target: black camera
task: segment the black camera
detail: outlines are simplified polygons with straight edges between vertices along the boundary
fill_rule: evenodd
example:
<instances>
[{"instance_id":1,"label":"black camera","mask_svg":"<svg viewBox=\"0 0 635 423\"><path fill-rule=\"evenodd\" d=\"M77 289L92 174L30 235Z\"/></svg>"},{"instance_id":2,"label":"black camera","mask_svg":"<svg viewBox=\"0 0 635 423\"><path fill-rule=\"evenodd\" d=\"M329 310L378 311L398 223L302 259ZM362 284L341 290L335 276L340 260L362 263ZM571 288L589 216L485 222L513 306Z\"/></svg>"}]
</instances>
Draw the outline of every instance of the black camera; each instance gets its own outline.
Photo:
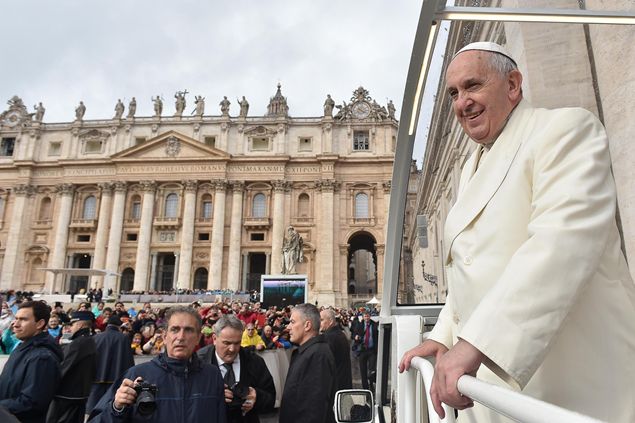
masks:
<instances>
[{"instance_id":1,"label":"black camera","mask_svg":"<svg viewBox=\"0 0 635 423\"><path fill-rule=\"evenodd\" d=\"M235 384L228 388L233 393L233 397L232 401L229 405L230 408L240 408L246 399L249 392L249 387L245 385L240 382L236 382Z\"/></svg>"},{"instance_id":2,"label":"black camera","mask_svg":"<svg viewBox=\"0 0 635 423\"><path fill-rule=\"evenodd\" d=\"M143 381L138 382L134 388L137 394L136 405L137 410L140 415L147 416L152 414L156 409L156 400L155 396L158 391L158 387L156 385Z\"/></svg>"}]
</instances>

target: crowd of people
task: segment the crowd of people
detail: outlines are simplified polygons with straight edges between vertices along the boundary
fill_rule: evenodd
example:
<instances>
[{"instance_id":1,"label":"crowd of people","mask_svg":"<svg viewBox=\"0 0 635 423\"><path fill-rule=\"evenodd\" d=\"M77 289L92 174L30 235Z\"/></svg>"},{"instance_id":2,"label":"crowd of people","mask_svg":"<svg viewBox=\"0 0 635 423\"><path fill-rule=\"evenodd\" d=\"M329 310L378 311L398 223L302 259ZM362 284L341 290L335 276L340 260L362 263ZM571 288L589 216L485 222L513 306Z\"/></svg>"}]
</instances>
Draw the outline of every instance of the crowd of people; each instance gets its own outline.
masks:
<instances>
[{"instance_id":1,"label":"crowd of people","mask_svg":"<svg viewBox=\"0 0 635 423\"><path fill-rule=\"evenodd\" d=\"M175 415L174 404L159 405L159 398L165 398L169 391L172 399L179 391L171 392L183 381L170 379L175 375L207 373L202 363L210 364L219 374L222 389L217 421L240 422L258 422L258 414L273 412L276 395L272 377L259 353L268 350L294 350L280 406L280 422L291 422L304 415L312 422L333 421L331 411L312 417L318 409L331 410L335 391L352 388L351 356L359 361L363 387L368 387L376 365L377 328L370 317L376 310L317 307L309 304L283 307L263 307L259 301L203 303L196 301L187 306L154 306L150 302L136 308L118 301L113 304L83 302L65 309L62 303L56 302L52 308L40 301L33 301L28 294L8 293L2 304L0 323L2 352L10 355L0 378L0 405L23 421L44 422L83 422L86 414L94 421L135 421L139 408L136 398L145 381L158 388L156 421L166 421L166 415L177 421L194 417L206 407L193 403L193 392L183 397L188 411L183 416ZM29 367L29 380L20 380L16 368L28 362L24 356L31 353L46 358L49 374L40 374L40 365ZM198 387L215 398L212 387L208 374ZM294 398L298 395L313 399L311 408L303 409ZM148 356L149 361L134 367L134 356ZM32 331L24 332L24 314ZM34 380L48 380L46 386L30 383ZM235 367L230 371L225 364Z\"/></svg>"}]
</instances>

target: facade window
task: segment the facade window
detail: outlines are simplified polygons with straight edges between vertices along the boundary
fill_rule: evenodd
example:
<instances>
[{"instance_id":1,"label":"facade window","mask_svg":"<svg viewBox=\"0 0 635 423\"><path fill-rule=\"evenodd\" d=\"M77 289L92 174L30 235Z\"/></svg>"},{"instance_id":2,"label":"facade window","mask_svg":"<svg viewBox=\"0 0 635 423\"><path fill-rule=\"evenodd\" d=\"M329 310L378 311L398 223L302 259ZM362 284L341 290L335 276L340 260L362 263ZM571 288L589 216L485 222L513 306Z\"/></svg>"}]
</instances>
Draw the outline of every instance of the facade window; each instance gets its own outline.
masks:
<instances>
[{"instance_id":1,"label":"facade window","mask_svg":"<svg viewBox=\"0 0 635 423\"><path fill-rule=\"evenodd\" d=\"M48 156L59 156L61 155L61 151L62 143L59 141L49 142Z\"/></svg>"},{"instance_id":2,"label":"facade window","mask_svg":"<svg viewBox=\"0 0 635 423\"><path fill-rule=\"evenodd\" d=\"M96 215L96 197L92 195L91 195L85 199L84 202L83 210L82 219L89 220L95 219Z\"/></svg>"},{"instance_id":3,"label":"facade window","mask_svg":"<svg viewBox=\"0 0 635 423\"><path fill-rule=\"evenodd\" d=\"M47 221L51 219L51 201L50 197L45 197L41 200L40 207L38 216L38 220L45 221Z\"/></svg>"},{"instance_id":4,"label":"facade window","mask_svg":"<svg viewBox=\"0 0 635 423\"><path fill-rule=\"evenodd\" d=\"M127 233L126 236L126 241L130 242L134 242L138 240L138 234L136 233Z\"/></svg>"},{"instance_id":5,"label":"facade window","mask_svg":"<svg viewBox=\"0 0 635 423\"><path fill-rule=\"evenodd\" d=\"M354 131L353 138L353 151L365 151L369 150L369 131Z\"/></svg>"},{"instance_id":6,"label":"facade window","mask_svg":"<svg viewBox=\"0 0 635 423\"><path fill-rule=\"evenodd\" d=\"M172 193L167 196L165 200L164 217L169 218L176 218L178 209L178 197L176 193Z\"/></svg>"},{"instance_id":7,"label":"facade window","mask_svg":"<svg viewBox=\"0 0 635 423\"><path fill-rule=\"evenodd\" d=\"M83 151L87 154L90 154L101 153L103 145L102 141L87 141L85 144L85 151Z\"/></svg>"},{"instance_id":8,"label":"facade window","mask_svg":"<svg viewBox=\"0 0 635 423\"><path fill-rule=\"evenodd\" d=\"M310 215L310 199L308 194L304 193L301 193L298 199L298 216L301 217L309 217Z\"/></svg>"},{"instance_id":9,"label":"facade window","mask_svg":"<svg viewBox=\"0 0 635 423\"><path fill-rule=\"evenodd\" d=\"M5 205L5 199L0 197L0 220L2 220L4 213Z\"/></svg>"},{"instance_id":10,"label":"facade window","mask_svg":"<svg viewBox=\"0 0 635 423\"><path fill-rule=\"evenodd\" d=\"M142 144L146 141L146 137L135 137L135 146L138 145Z\"/></svg>"},{"instance_id":11,"label":"facade window","mask_svg":"<svg viewBox=\"0 0 635 423\"><path fill-rule=\"evenodd\" d=\"M209 241L210 239L210 233L198 233L198 240L201 241Z\"/></svg>"},{"instance_id":12,"label":"facade window","mask_svg":"<svg viewBox=\"0 0 635 423\"><path fill-rule=\"evenodd\" d=\"M212 199L211 195L207 194L205 194L202 198L201 209L201 213L200 215L202 219L211 219L213 216L213 206Z\"/></svg>"},{"instance_id":13,"label":"facade window","mask_svg":"<svg viewBox=\"0 0 635 423\"><path fill-rule=\"evenodd\" d=\"M207 288L208 271L204 268L198 268L195 272L194 278L193 289L201 290Z\"/></svg>"},{"instance_id":14,"label":"facade window","mask_svg":"<svg viewBox=\"0 0 635 423\"><path fill-rule=\"evenodd\" d=\"M265 234L263 233L251 233L250 236L250 240L253 241L264 241L265 239Z\"/></svg>"},{"instance_id":15,"label":"facade window","mask_svg":"<svg viewBox=\"0 0 635 423\"><path fill-rule=\"evenodd\" d=\"M251 146L251 150L254 151L268 151L269 149L269 138L257 137L253 137L255 138L251 138L252 145Z\"/></svg>"},{"instance_id":16,"label":"facade window","mask_svg":"<svg viewBox=\"0 0 635 423\"><path fill-rule=\"evenodd\" d=\"M368 195L364 193L359 193L355 195L355 218L369 218L369 208Z\"/></svg>"},{"instance_id":17,"label":"facade window","mask_svg":"<svg viewBox=\"0 0 635 423\"><path fill-rule=\"evenodd\" d=\"M214 148L216 147L216 137L214 136L205 136L204 141L205 145L209 147Z\"/></svg>"},{"instance_id":18,"label":"facade window","mask_svg":"<svg viewBox=\"0 0 635 423\"><path fill-rule=\"evenodd\" d=\"M13 156L15 144L16 139L12 137L13 138L2 138L1 142L0 143L0 156L9 156L7 157Z\"/></svg>"},{"instance_id":19,"label":"facade window","mask_svg":"<svg viewBox=\"0 0 635 423\"><path fill-rule=\"evenodd\" d=\"M139 220L141 216L141 198L137 195L135 195L132 199L131 207L130 212L130 218L133 220Z\"/></svg>"},{"instance_id":20,"label":"facade window","mask_svg":"<svg viewBox=\"0 0 635 423\"><path fill-rule=\"evenodd\" d=\"M312 138L308 137L301 137L299 140L298 151L312 151Z\"/></svg>"},{"instance_id":21,"label":"facade window","mask_svg":"<svg viewBox=\"0 0 635 423\"><path fill-rule=\"evenodd\" d=\"M258 193L253 197L252 212L252 217L259 218L266 217L266 198L264 194Z\"/></svg>"},{"instance_id":22,"label":"facade window","mask_svg":"<svg viewBox=\"0 0 635 423\"><path fill-rule=\"evenodd\" d=\"M77 242L81 242L86 243L90 242L91 235L77 235Z\"/></svg>"}]
</instances>

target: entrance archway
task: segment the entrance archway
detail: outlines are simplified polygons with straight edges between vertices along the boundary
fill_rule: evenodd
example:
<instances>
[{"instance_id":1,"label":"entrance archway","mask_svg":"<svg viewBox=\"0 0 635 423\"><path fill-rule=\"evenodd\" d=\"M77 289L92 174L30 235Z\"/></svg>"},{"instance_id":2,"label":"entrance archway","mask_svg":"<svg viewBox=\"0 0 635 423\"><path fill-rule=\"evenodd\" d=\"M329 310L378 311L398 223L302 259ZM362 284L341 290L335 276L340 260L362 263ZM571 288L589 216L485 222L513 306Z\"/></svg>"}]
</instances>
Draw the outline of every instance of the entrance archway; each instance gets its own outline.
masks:
<instances>
[{"instance_id":1,"label":"entrance archway","mask_svg":"<svg viewBox=\"0 0 635 423\"><path fill-rule=\"evenodd\" d=\"M367 295L371 297L377 293L377 267L376 240L373 235L365 231L360 231L352 235L348 241L349 247L347 264L348 274L348 294Z\"/></svg>"}]
</instances>

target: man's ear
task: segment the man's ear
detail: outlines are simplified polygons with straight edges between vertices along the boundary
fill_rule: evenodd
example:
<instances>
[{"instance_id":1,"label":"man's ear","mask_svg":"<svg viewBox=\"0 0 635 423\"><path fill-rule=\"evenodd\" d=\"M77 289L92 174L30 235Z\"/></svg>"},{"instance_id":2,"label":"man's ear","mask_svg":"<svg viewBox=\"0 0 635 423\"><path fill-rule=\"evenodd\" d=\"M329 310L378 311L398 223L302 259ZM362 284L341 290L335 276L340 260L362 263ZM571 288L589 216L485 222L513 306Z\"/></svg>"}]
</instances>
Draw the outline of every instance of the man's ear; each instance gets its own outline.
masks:
<instances>
[{"instance_id":1,"label":"man's ear","mask_svg":"<svg viewBox=\"0 0 635 423\"><path fill-rule=\"evenodd\" d=\"M37 323L36 321L36 326L37 330L44 331L47 325L47 321L43 319L40 319Z\"/></svg>"},{"instance_id":2,"label":"man's ear","mask_svg":"<svg viewBox=\"0 0 635 423\"><path fill-rule=\"evenodd\" d=\"M522 82L523 78L521 72L515 69L508 73L507 79L508 89L508 95L510 100L514 102L519 101L522 96Z\"/></svg>"}]
</instances>

